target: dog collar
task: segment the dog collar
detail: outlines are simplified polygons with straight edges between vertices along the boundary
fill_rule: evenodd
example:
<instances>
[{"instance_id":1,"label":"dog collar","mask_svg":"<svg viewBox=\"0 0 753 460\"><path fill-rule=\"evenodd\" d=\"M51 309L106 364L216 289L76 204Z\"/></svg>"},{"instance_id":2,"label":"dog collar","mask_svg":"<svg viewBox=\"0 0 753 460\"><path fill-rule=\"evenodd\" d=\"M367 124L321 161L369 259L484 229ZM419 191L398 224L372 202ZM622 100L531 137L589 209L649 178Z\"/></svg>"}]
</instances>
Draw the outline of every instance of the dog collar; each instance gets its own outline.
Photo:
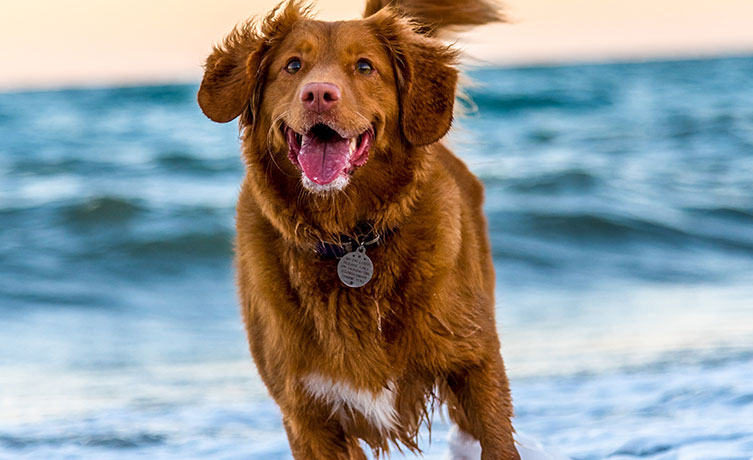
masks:
<instances>
[{"instance_id":1,"label":"dog collar","mask_svg":"<svg viewBox=\"0 0 753 460\"><path fill-rule=\"evenodd\" d=\"M360 247L377 247L381 245L386 237L394 233L394 229L380 234L374 230L373 225L367 223L358 225L352 234L348 235L343 234L339 235L337 242L320 241L316 244L315 251L321 258L328 259L340 259L347 254L355 251Z\"/></svg>"}]
</instances>

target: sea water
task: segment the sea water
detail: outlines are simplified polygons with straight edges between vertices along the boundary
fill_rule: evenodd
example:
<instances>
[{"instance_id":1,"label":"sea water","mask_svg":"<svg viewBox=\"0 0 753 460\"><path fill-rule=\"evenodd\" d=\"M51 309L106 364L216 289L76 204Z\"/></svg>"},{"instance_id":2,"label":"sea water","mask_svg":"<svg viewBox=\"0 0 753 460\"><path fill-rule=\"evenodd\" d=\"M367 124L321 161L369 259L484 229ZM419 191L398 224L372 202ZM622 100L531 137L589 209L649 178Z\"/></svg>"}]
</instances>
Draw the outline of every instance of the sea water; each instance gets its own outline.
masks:
<instances>
[{"instance_id":1,"label":"sea water","mask_svg":"<svg viewBox=\"0 0 753 460\"><path fill-rule=\"evenodd\" d=\"M473 70L472 107L457 122L449 143L486 185L486 205L497 277L497 318L516 409L516 429L575 459L732 460L753 459L753 57L709 60ZM290 455L278 410L258 378L248 352L235 295L232 262L234 206L242 176L237 124L217 125L204 118L195 102L196 85L0 93L0 459L288 459ZM426 459L441 459L446 449L447 423L437 416L431 435L422 436Z\"/></svg>"}]
</instances>

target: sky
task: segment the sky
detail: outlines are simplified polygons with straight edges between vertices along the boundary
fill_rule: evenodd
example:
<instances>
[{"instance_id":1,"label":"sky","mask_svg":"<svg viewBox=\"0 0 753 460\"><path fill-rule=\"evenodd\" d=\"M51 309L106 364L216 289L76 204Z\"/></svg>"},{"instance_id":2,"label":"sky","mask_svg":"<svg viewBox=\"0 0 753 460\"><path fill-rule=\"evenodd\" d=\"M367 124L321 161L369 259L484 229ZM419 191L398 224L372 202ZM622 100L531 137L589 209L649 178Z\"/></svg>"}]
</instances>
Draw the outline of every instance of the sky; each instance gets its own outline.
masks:
<instances>
[{"instance_id":1,"label":"sky","mask_svg":"<svg viewBox=\"0 0 753 460\"><path fill-rule=\"evenodd\" d=\"M236 23L255 15L266 13L278 0L131 0L124 2L105 0L3 0L0 10L0 89L79 86L103 84L166 82L192 82L200 79L202 62L211 49ZM459 43L475 63L508 65L674 57L690 57L723 54L753 54L753 0L509 0L504 3L511 23L484 27L465 35ZM321 0L314 3L323 20L352 19L359 16L363 2L350 0Z\"/></svg>"}]
</instances>

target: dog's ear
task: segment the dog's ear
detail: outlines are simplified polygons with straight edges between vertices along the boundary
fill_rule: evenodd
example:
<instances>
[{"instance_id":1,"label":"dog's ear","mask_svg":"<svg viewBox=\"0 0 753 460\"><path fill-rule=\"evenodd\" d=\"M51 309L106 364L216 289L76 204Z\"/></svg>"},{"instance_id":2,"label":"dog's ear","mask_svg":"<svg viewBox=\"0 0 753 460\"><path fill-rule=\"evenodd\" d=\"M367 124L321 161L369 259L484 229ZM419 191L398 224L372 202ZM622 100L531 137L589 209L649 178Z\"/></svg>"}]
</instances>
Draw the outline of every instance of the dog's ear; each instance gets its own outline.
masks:
<instances>
[{"instance_id":1,"label":"dog's ear","mask_svg":"<svg viewBox=\"0 0 753 460\"><path fill-rule=\"evenodd\" d=\"M502 11L502 6L498 0L367 0L364 11L363 17L367 18L385 8L390 8L411 19L414 23L414 30L430 36L435 36L444 32L458 32L468 27L498 22L505 22L505 17Z\"/></svg>"},{"instance_id":2,"label":"dog's ear","mask_svg":"<svg viewBox=\"0 0 753 460\"><path fill-rule=\"evenodd\" d=\"M252 93L260 76L261 61L266 48L261 37L253 31L253 25L249 23L234 30L225 39L222 45L216 46L206 62L205 71L198 94L198 103L204 114L213 121L221 123L229 122L237 117L249 106Z\"/></svg>"},{"instance_id":3,"label":"dog's ear","mask_svg":"<svg viewBox=\"0 0 753 460\"><path fill-rule=\"evenodd\" d=\"M458 70L453 66L457 54L447 47L420 36L416 35L406 48L401 71L403 80L400 91L401 115L402 130L407 140L417 146L430 144L439 140L448 132L452 124L456 85L458 78Z\"/></svg>"},{"instance_id":4,"label":"dog's ear","mask_svg":"<svg viewBox=\"0 0 753 460\"><path fill-rule=\"evenodd\" d=\"M414 26L395 11L388 7L380 10L366 20L377 30L377 34L385 43L385 48L391 56L399 94L400 110L400 122L404 137L413 145L420 146L431 144L442 138L451 128L458 72L454 66L457 60L457 52L438 41L418 33L414 30Z\"/></svg>"},{"instance_id":5,"label":"dog's ear","mask_svg":"<svg viewBox=\"0 0 753 460\"><path fill-rule=\"evenodd\" d=\"M283 39L298 20L309 15L309 9L299 0L291 0L284 4L280 4L258 23L250 21L234 29L225 39L221 45L216 46L206 61L204 74L198 94L198 102L205 115L212 120L221 123L229 122L244 113L243 123L251 124L259 106L266 73L268 51Z\"/></svg>"}]
</instances>

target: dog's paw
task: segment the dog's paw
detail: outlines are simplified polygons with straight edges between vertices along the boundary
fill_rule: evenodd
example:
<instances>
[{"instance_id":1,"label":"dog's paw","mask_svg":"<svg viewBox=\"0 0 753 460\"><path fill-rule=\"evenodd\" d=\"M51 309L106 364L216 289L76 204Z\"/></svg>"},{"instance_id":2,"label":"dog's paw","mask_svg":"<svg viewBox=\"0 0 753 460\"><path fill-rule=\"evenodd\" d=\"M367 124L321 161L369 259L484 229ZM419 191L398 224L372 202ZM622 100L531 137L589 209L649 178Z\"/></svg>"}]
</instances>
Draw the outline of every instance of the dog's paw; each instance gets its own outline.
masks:
<instances>
[{"instance_id":1,"label":"dog's paw","mask_svg":"<svg viewBox=\"0 0 753 460\"><path fill-rule=\"evenodd\" d=\"M452 426L448 439L449 451L447 456L447 460L480 460L482 450L479 442L469 434L462 431L456 426Z\"/></svg>"},{"instance_id":2,"label":"dog's paw","mask_svg":"<svg viewBox=\"0 0 753 460\"><path fill-rule=\"evenodd\" d=\"M448 439L449 450L445 460L480 460L482 451L481 447L479 442L469 434L464 432L453 426L450 431ZM515 435L516 443L516 447L520 456L521 460L570 460L568 457L550 450L546 451L540 442L528 436L517 433Z\"/></svg>"}]
</instances>

